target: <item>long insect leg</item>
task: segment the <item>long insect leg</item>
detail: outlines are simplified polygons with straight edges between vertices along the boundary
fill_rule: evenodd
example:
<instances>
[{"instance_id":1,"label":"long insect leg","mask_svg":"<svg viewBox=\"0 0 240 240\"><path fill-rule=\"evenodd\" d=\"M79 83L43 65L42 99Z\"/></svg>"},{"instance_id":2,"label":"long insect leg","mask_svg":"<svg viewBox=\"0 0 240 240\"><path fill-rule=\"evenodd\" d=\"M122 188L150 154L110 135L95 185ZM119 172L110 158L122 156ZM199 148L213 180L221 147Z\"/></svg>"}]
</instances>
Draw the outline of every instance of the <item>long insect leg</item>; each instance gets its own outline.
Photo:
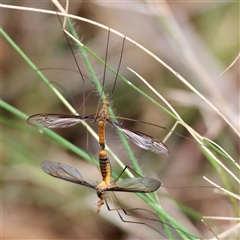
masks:
<instances>
[{"instance_id":1,"label":"long insect leg","mask_svg":"<svg viewBox=\"0 0 240 240\"><path fill-rule=\"evenodd\" d=\"M114 92L116 85L118 77L118 75L119 73L122 60L124 48L126 37L126 35L123 39L123 42L121 52L120 58L119 62L116 76L112 90L112 94Z\"/></svg>"},{"instance_id":2,"label":"long insect leg","mask_svg":"<svg viewBox=\"0 0 240 240\"><path fill-rule=\"evenodd\" d=\"M129 169L132 173L134 173L140 177L144 177L142 176L129 166L125 166L125 167L119 175L114 181L112 184L114 184L120 179L124 172L125 172Z\"/></svg>"},{"instance_id":3,"label":"long insect leg","mask_svg":"<svg viewBox=\"0 0 240 240\"><path fill-rule=\"evenodd\" d=\"M120 212L121 211L123 211L124 214L131 217L137 217L135 216L128 214L126 210L121 206L120 202L114 193L112 192L113 195L116 200L119 207L116 207L116 204L115 204L113 199L110 193L106 196L109 197L114 208L110 208L110 207L107 201L107 198L105 198L105 201L108 211L116 211L118 215L122 222L126 223L139 224L144 225L151 228L152 229L156 231L160 234L165 238L168 239L164 234L160 232L155 228L147 223L142 221L132 221L124 219ZM151 220L153 219L141 217L138 217L139 218L147 220Z\"/></svg>"},{"instance_id":4,"label":"long insect leg","mask_svg":"<svg viewBox=\"0 0 240 240\"><path fill-rule=\"evenodd\" d=\"M141 224L149 227L161 235L167 238L162 232L163 230L164 232L164 226L170 228L170 232L168 232L168 235L173 235L174 238L179 237L180 234L184 234L184 236L191 239L192 238L196 239L194 238L202 239L199 237L197 237L188 232L185 231L177 228L170 224L166 222L161 221L156 214L149 210L142 208L135 208L127 209L123 207L116 195L112 192L117 204L120 207L116 207L116 205L111 195L110 194L106 195L109 197L114 208L110 208L106 197L105 202L109 211L117 211L118 214L122 222L130 223ZM131 214L130 215L129 211L138 211L145 212L145 213L153 215L153 219L152 217L148 217ZM126 216L141 219L140 221L131 221L127 220L121 215L120 211L122 211ZM159 227L161 227L162 231L159 230Z\"/></svg>"}]
</instances>

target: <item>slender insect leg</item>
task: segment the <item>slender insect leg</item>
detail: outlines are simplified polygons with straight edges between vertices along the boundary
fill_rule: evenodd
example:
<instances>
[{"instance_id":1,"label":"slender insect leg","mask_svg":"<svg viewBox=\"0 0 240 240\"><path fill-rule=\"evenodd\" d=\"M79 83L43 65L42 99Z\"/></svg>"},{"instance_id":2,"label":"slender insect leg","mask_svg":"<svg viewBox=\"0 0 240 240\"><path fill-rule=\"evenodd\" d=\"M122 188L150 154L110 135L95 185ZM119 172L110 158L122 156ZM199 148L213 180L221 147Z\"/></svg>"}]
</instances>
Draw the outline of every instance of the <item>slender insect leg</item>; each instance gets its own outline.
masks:
<instances>
[{"instance_id":1,"label":"slender insect leg","mask_svg":"<svg viewBox=\"0 0 240 240\"><path fill-rule=\"evenodd\" d=\"M118 215L122 222L128 223L139 224L144 225L151 228L160 234L167 239L167 238L164 234L160 232L155 228L147 223L139 221L133 221L125 220L121 214L120 215L120 210L122 210L123 211L125 215L132 217L136 217L137 218L137 216L135 216L128 214L126 210L122 207L118 199L114 193L112 192L113 195L117 202L117 204L121 207L117 208L111 195L109 194L106 196L110 198L112 205L113 203L114 208L110 208L110 207L107 201L107 198L105 198L105 202L108 210L111 211L117 211ZM155 219L141 217L138 217L139 218L147 220L149 220L158 221Z\"/></svg>"},{"instance_id":2,"label":"slender insect leg","mask_svg":"<svg viewBox=\"0 0 240 240\"><path fill-rule=\"evenodd\" d=\"M115 180L113 183L114 184L117 182L124 172L128 169L132 172L139 176L140 177L144 177L142 176L129 166L125 166L125 167L119 175Z\"/></svg>"},{"instance_id":3,"label":"slender insect leg","mask_svg":"<svg viewBox=\"0 0 240 240\"><path fill-rule=\"evenodd\" d=\"M117 204L118 204L119 208L117 208L111 195L110 194L106 195L110 198L112 205L113 203L114 208L110 208L110 207L107 201L107 198L105 198L105 202L109 211L117 211L117 212L119 216L122 221L128 223L132 223L141 224L149 227L163 236L167 238L162 232L160 232L158 228L152 226L148 223L140 221L129 221L124 219L120 213L121 209L125 215L131 217L139 218L139 219L148 221L152 221L152 223L158 223L162 225L160 226L167 226L171 228L178 234L177 232L179 231L185 234L186 236L195 238L199 238L201 237L197 237L189 233L179 229L175 227L170 224L157 219L158 217L156 214L146 209L140 208L132 208L128 210L135 211L143 211L151 214L155 216L157 218L143 217L139 216L135 216L131 214L128 213L126 209L122 206L120 202L114 193L113 191L112 193L113 195L116 200Z\"/></svg>"}]
</instances>

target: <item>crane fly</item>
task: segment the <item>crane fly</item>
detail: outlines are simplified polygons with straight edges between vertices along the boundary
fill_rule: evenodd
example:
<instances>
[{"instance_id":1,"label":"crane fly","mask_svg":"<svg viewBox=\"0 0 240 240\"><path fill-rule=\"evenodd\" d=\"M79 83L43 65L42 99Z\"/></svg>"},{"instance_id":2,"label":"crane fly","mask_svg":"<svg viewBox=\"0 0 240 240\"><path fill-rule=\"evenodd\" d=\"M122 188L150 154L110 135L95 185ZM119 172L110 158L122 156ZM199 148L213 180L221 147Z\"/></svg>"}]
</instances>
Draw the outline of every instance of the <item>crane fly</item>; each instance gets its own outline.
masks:
<instances>
[{"instance_id":1,"label":"crane fly","mask_svg":"<svg viewBox=\"0 0 240 240\"><path fill-rule=\"evenodd\" d=\"M28 123L39 127L54 128L66 128L74 126L79 123L86 120L90 120L97 121L99 126L99 140L100 148L104 148L105 143L105 129L106 123L113 127L117 128L121 132L131 141L136 145L143 149L151 151L158 154L162 154L168 156L169 152L168 147L164 143L159 140L148 135L116 122L112 121L108 113L109 102L108 99L108 94L103 102L102 107L97 114L94 114L87 116L68 115L62 114L53 114L45 113L35 114L29 117L27 120Z\"/></svg>"},{"instance_id":2,"label":"crane fly","mask_svg":"<svg viewBox=\"0 0 240 240\"><path fill-rule=\"evenodd\" d=\"M161 182L155 179L141 176L132 178L126 178L119 182L118 180L126 169L130 167L126 166L116 180L110 181L111 166L109 160L105 165L105 170L106 174L104 174L104 168L101 169L101 164L100 166L102 177L102 181L97 185L93 185L88 182L81 174L78 170L66 164L52 161L43 161L42 164L42 168L45 172L51 176L67 181L85 186L89 188L95 189L99 200L97 206L97 212L100 212L101 207L105 201L108 211L116 210L122 222L131 223L146 225L159 233L163 236L166 237L158 228L152 226L145 222L125 220L120 213L119 210L122 210L125 215L130 217L134 217L134 215L129 214L121 205L114 192L120 192L143 193L149 193L158 190L161 185ZM139 218L145 220L163 224L168 226L175 230L179 231L183 233L187 236L194 236L189 233L182 230L174 227L167 223L154 218L144 217L138 217ZM111 209L106 198L108 194L106 192L112 192L120 207L120 209ZM153 214L153 213L147 210L139 208L129 209L133 211L141 210L148 213Z\"/></svg>"},{"instance_id":3,"label":"crane fly","mask_svg":"<svg viewBox=\"0 0 240 240\"><path fill-rule=\"evenodd\" d=\"M157 190L161 185L160 181L150 178L146 178L141 176L133 178L129 178L125 179L120 182L117 181L128 167L127 165L117 179L111 182L111 171L112 171L110 162L105 149L103 146L105 145L103 141L103 145L100 144L99 159L99 164L102 177L102 181L98 185L94 186L87 182L83 177L76 169L65 164L51 161L46 161L42 163L42 167L45 172L51 176L55 177L82 185L90 188L94 188L99 198L97 212L99 212L101 207L104 203L106 196L106 191L120 191L127 192L146 193L153 192Z\"/></svg>"},{"instance_id":4,"label":"crane fly","mask_svg":"<svg viewBox=\"0 0 240 240\"><path fill-rule=\"evenodd\" d=\"M105 201L108 211L116 210L121 220L128 223L142 224L148 226L159 233L165 237L158 229L152 226L147 223L138 221L129 221L124 219L120 213L118 209L111 209L107 201L107 192L112 192L113 195L124 214L128 216L131 216L121 205L119 201L114 192L121 192L144 193L149 193L158 190L161 185L161 181L154 179L140 176L132 178L126 178L121 181L119 179L127 168L130 167L126 166L115 180L111 181L111 165L105 149L100 147L99 156L99 162L100 170L102 177L102 181L97 185L93 185L86 181L86 180L77 169L65 164L52 161L46 161L42 163L42 169L48 174L54 177L82 185L96 190L97 195L99 199L97 206L97 212L100 212L101 207ZM159 220L146 217L139 217L148 221L160 222L158 223L164 224L172 228L176 229L176 228L166 223ZM139 208L138 208L132 210L140 210L145 211L151 213L150 211ZM112 198L109 194L109 196L113 204L114 203ZM133 171L135 170L129 168ZM189 234L185 232L187 235Z\"/></svg>"},{"instance_id":5,"label":"crane fly","mask_svg":"<svg viewBox=\"0 0 240 240\"><path fill-rule=\"evenodd\" d=\"M144 193L148 193L156 191L161 185L160 181L150 178L142 177L128 178L124 179L120 182L118 182L118 179L122 174L114 181L110 182L110 175L108 174L105 176L99 184L95 186L87 182L77 169L74 168L65 164L52 161L43 161L42 164L42 169L48 174L54 177L68 181L88 187L96 190L97 195L100 199L98 202L97 212L99 212L101 207L104 203L106 196L106 192L112 191L125 192ZM126 170L127 166L122 171L122 173ZM106 171L109 173L112 171Z\"/></svg>"},{"instance_id":6,"label":"crane fly","mask_svg":"<svg viewBox=\"0 0 240 240\"><path fill-rule=\"evenodd\" d=\"M77 169L62 163L51 161L46 161L42 163L42 169L48 174L53 177L85 186L89 188L95 189L99 200L97 206L97 212L100 212L101 206L106 203L108 210L117 210L118 214L123 222L129 222L131 221L125 221L120 214L117 209L110 209L106 197L108 192L112 192L116 199L114 192L150 193L156 191L161 186L161 182L155 179L140 176L132 178L128 178L118 181L122 174L128 167L126 166L117 179L111 181L111 166L105 150L105 126L107 124L119 130L130 140L135 144L140 147L158 154L163 154L168 156L169 152L168 147L161 141L148 135L118 123L111 120L108 112L109 102L108 100L109 96L107 95L100 110L95 114L87 116L42 113L30 116L27 120L28 123L39 127L54 128L66 128L74 126L82 121L91 120L98 123L99 127L99 143L100 147L99 156L99 162L102 180L98 185L92 185L85 179ZM144 218L150 220L157 221L172 227L171 225L162 222L155 219ZM122 207L121 208L126 215L129 215ZM133 210L142 210L147 211L147 210L137 208ZM131 222L134 223L146 224L142 222ZM176 229L180 231L182 230Z\"/></svg>"},{"instance_id":7,"label":"crane fly","mask_svg":"<svg viewBox=\"0 0 240 240\"><path fill-rule=\"evenodd\" d=\"M151 151L158 154L162 154L168 156L169 152L168 147L161 141L153 137L131 128L110 120L110 117L108 113L109 104L108 100L109 96L108 94L103 102L102 107L97 113L87 116L68 115L62 114L53 114L45 113L35 114L29 117L27 121L29 124L41 127L52 128L65 128L74 126L79 123L86 120L93 120L98 122L99 128L99 144L101 149L105 149L105 127L106 123L122 132L128 139L141 148ZM103 88L105 84L106 69L107 65L108 48L110 37L110 28L108 32L106 51L105 58L105 64L103 76ZM65 31L63 31L72 53L79 72L81 76L84 84L85 82L81 69L74 55L74 52L69 41ZM112 94L115 89L119 71L122 60L125 38L124 38L118 67L113 87ZM59 19L60 23L61 23L60 17Z\"/></svg>"}]
</instances>

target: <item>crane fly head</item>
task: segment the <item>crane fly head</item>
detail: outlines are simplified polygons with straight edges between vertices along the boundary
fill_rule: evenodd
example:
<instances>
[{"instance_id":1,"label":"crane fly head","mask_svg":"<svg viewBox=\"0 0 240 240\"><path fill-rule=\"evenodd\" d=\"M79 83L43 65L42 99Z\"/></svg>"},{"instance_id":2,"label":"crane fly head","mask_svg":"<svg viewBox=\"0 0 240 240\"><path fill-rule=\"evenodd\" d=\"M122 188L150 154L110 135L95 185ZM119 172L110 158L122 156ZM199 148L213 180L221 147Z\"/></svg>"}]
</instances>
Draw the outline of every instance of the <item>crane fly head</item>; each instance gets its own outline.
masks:
<instances>
[{"instance_id":1,"label":"crane fly head","mask_svg":"<svg viewBox=\"0 0 240 240\"><path fill-rule=\"evenodd\" d=\"M100 183L95 187L96 191L97 194L100 199L98 202L98 205L97 212L99 212L101 207L104 203L106 195L106 189L107 189L109 185L110 184L104 181L103 181Z\"/></svg>"},{"instance_id":2,"label":"crane fly head","mask_svg":"<svg viewBox=\"0 0 240 240\"><path fill-rule=\"evenodd\" d=\"M98 115L98 122L99 120L106 121L108 119L109 119L108 113L108 109L109 105L108 101L104 100L102 107L102 109L100 109L100 110L97 115Z\"/></svg>"},{"instance_id":3,"label":"crane fly head","mask_svg":"<svg viewBox=\"0 0 240 240\"><path fill-rule=\"evenodd\" d=\"M99 188L101 189L96 189L97 194L100 199L98 202L97 212L100 212L100 209L101 207L104 203L106 195L105 189L103 189Z\"/></svg>"}]
</instances>

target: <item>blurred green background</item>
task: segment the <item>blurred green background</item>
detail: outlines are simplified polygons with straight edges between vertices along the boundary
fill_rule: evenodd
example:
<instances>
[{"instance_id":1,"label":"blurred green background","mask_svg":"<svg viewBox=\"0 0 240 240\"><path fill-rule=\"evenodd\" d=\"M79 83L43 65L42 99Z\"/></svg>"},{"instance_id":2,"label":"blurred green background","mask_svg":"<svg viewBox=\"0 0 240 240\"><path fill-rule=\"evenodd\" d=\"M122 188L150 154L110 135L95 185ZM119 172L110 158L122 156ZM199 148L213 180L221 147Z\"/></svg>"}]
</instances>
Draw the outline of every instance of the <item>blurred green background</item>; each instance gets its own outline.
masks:
<instances>
[{"instance_id":1,"label":"blurred green background","mask_svg":"<svg viewBox=\"0 0 240 240\"><path fill-rule=\"evenodd\" d=\"M42 171L40 165L43 160L63 162L76 168L93 184L102 180L96 167L63 148L39 133L37 128L27 125L24 121L2 109L2 199L3 239L54 238L71 239L160 239L164 237L146 227L136 230L137 225L122 223L116 212L108 212L104 205L100 213L96 213L97 196L95 192L86 188L51 178ZM185 78L224 114L234 126L239 128L239 64L235 64L231 69L221 76L220 75L239 53L239 3L223 2L177 2L148 3L140 1L93 2L70 1L69 13L88 18L111 27L133 39L154 53ZM40 13L1 8L1 25L5 31L79 112L86 115L96 113L99 97L91 83L87 70L83 68L86 79L85 94L91 96L83 103L83 85L79 74L73 71L77 69L57 16ZM218 115L165 68L131 43L126 42L124 49L120 73L125 77L160 103L164 105L148 88L127 69L128 66L141 75L161 94L172 104L184 120L201 135L209 138L217 143L235 159L239 159L239 139L233 131ZM143 150L131 144L132 148L145 176L160 179L163 185L172 186L209 185L202 179L203 175L222 185L219 174L207 160L195 142L173 134L166 143L170 150L169 157L160 156ZM56 113L70 113L60 101L10 45L3 37L1 41L2 99L27 115L43 112ZM161 188L158 192L160 202L165 210L198 236L213 237L209 230L200 222L187 217L173 204L172 200L181 202L203 215L214 216L236 216L238 210L226 195L214 194L210 189L171 189ZM166 127L168 130L157 129L148 125L134 122L123 122L127 125L159 139L164 139L175 122L172 118L123 82L118 81L114 92L111 96L111 103L117 115L146 121ZM94 52L104 59L108 32L85 22L73 21L80 39ZM89 153L93 158L98 156L98 144L90 135L87 142L87 131L83 126L79 125L73 128L56 130L58 134ZM114 129L107 126L107 144L126 165L131 165ZM111 34L108 56L108 64L117 70L122 44L122 38ZM130 208L137 207L147 208L145 203L140 200L133 194L120 194L123 205ZM13 5L53 10L57 9L51 2L11 1ZM227 221L213 221L209 224L217 234L229 228L236 223ZM115 76L108 72L106 78L105 91L111 93ZM97 75L101 80L104 67L94 59L90 58ZM233 192L239 193L239 187L230 177L227 181ZM179 126L175 131L183 136L190 137L186 130ZM239 175L225 159L219 157L234 173ZM80 67L82 64L81 56L75 51ZM119 167L113 162L113 169L120 171ZM92 127L97 131L97 124L92 123ZM77 47L72 43L73 49Z\"/></svg>"}]
</instances>

